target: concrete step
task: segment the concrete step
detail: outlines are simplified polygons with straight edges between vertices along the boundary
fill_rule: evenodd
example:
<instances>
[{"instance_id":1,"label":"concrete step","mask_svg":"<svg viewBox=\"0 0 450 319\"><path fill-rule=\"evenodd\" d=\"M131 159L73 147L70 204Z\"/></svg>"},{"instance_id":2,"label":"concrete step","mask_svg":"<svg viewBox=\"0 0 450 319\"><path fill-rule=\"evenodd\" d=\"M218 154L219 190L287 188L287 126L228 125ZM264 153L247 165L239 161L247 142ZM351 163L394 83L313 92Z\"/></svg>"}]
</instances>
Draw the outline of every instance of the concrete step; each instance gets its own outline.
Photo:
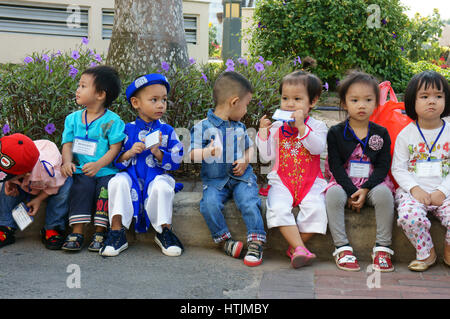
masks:
<instances>
[{"instance_id":1,"label":"concrete step","mask_svg":"<svg viewBox=\"0 0 450 319\"><path fill-rule=\"evenodd\" d=\"M217 246L213 241L203 217L199 211L199 204L202 194L197 187L186 188L193 191L181 191L175 195L174 203L173 226L176 233L187 249L191 247L206 247L213 248ZM346 216L347 233L356 255L361 261L370 261L372 249L375 244L376 225L373 207L365 207L359 214L347 209ZM394 223L392 248L395 252L394 261L401 262L408 262L415 259L415 251L401 229ZM229 228L234 238L246 242L246 228L241 216L234 202L231 200L225 204L224 213ZM316 235L307 243L307 247L321 259L332 259L331 255L334 249L332 238L328 230L327 235ZM431 233L438 256L443 256L445 230L436 218L431 217L432 224ZM278 229L267 230L267 241L266 248L284 253L288 246ZM28 227L24 232L17 232L17 238L31 235L36 236L44 225L45 211L44 203L33 224ZM127 234L128 241L134 241L153 242L155 234L153 230L143 234L136 234L130 229ZM265 197L262 197L262 214L265 223ZM86 234L89 239L93 231L93 226L89 225ZM294 213L298 214L298 209L294 209Z\"/></svg>"}]
</instances>

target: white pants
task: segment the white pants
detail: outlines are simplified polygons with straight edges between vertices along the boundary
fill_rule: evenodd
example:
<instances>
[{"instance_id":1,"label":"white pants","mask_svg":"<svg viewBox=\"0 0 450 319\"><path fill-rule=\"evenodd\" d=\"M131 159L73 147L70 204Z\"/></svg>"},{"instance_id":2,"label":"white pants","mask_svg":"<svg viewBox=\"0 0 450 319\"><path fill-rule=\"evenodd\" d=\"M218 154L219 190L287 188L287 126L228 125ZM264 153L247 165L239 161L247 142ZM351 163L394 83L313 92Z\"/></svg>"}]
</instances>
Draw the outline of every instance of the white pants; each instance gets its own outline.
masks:
<instances>
[{"instance_id":1,"label":"white pants","mask_svg":"<svg viewBox=\"0 0 450 319\"><path fill-rule=\"evenodd\" d=\"M144 208L153 227L159 234L163 231L161 225L172 223L173 204L175 180L168 175L158 175L149 185L147 190L148 196L144 203ZM111 225L113 216L118 215L122 215L122 225L128 229L132 221L134 210L132 200L137 198L137 196L132 196L132 181L129 175L125 171L117 174L110 180L108 185L109 203L109 220Z\"/></svg>"},{"instance_id":2,"label":"white pants","mask_svg":"<svg viewBox=\"0 0 450 319\"><path fill-rule=\"evenodd\" d=\"M320 178L316 178L315 182L308 193L303 199L299 205L299 212L296 219L292 212L293 198L288 188L283 183L277 173L274 171L268 174L269 183L271 187L268 194L266 203L267 209L266 213L267 225L268 228L296 225L301 233L316 233L325 234L327 229L327 218L324 191L327 185L326 181Z\"/></svg>"}]
</instances>

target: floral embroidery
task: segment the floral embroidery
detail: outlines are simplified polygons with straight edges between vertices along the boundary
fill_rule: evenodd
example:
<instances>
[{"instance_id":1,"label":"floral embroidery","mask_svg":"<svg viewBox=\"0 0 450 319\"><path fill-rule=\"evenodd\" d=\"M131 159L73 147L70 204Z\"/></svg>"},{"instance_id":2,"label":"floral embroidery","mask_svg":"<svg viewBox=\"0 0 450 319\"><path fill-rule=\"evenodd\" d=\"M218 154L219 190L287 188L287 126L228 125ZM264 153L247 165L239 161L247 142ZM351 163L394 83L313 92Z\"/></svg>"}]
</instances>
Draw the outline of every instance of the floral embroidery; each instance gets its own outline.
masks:
<instances>
[{"instance_id":1,"label":"floral embroidery","mask_svg":"<svg viewBox=\"0 0 450 319\"><path fill-rule=\"evenodd\" d=\"M378 135L372 135L369 139L369 140L368 144L371 149L375 151L381 150L381 149L383 146L384 142L383 138Z\"/></svg>"}]
</instances>

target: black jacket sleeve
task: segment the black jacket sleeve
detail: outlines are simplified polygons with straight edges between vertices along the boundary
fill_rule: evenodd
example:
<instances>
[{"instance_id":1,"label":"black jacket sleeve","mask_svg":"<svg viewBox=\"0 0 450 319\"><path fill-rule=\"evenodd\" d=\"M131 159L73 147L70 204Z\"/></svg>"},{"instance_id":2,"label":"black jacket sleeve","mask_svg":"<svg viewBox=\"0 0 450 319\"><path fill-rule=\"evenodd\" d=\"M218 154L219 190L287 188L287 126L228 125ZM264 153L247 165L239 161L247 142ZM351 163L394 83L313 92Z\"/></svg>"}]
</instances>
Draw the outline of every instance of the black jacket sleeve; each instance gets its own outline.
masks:
<instances>
[{"instance_id":1,"label":"black jacket sleeve","mask_svg":"<svg viewBox=\"0 0 450 319\"><path fill-rule=\"evenodd\" d=\"M346 192L347 196L351 196L355 192L359 189L353 184L347 173L344 168L345 160L342 159L339 149L339 145L342 140L343 139L338 137L338 134L342 134L341 133L337 126L330 128L330 129L327 135L328 155L328 160L329 168L335 179L337 183L341 185Z\"/></svg>"}]
</instances>

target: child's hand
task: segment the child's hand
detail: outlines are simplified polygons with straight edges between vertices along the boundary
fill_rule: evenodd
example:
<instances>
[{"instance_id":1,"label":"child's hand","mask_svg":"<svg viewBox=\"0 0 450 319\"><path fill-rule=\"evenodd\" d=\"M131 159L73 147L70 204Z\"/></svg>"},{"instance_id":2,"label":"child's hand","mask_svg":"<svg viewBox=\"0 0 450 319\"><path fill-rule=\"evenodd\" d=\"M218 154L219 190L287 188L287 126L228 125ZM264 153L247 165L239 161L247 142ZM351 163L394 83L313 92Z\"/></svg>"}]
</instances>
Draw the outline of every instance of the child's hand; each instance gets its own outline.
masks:
<instances>
[{"instance_id":1,"label":"child's hand","mask_svg":"<svg viewBox=\"0 0 450 319\"><path fill-rule=\"evenodd\" d=\"M295 120L294 124L299 130L305 126L304 122L305 116L304 111L301 109L296 111L291 115L291 118L294 118Z\"/></svg>"},{"instance_id":2,"label":"child's hand","mask_svg":"<svg viewBox=\"0 0 450 319\"><path fill-rule=\"evenodd\" d=\"M86 163L82 168L82 171L86 176L93 177L96 175L101 168L101 166L96 162L88 162L90 163Z\"/></svg>"},{"instance_id":3,"label":"child's hand","mask_svg":"<svg viewBox=\"0 0 450 319\"><path fill-rule=\"evenodd\" d=\"M266 115L264 115L260 120L259 133L259 137L264 140L268 139L267 138L269 129L272 127L273 124L269 119L268 120Z\"/></svg>"},{"instance_id":4,"label":"child's hand","mask_svg":"<svg viewBox=\"0 0 450 319\"><path fill-rule=\"evenodd\" d=\"M430 194L431 204L431 205L438 206L442 206L444 201L446 198L445 194L438 190L436 190Z\"/></svg>"},{"instance_id":5,"label":"child's hand","mask_svg":"<svg viewBox=\"0 0 450 319\"><path fill-rule=\"evenodd\" d=\"M10 196L15 197L19 195L18 186L18 185L13 183L9 181L6 181L4 184L4 191L7 196Z\"/></svg>"},{"instance_id":6,"label":"child's hand","mask_svg":"<svg viewBox=\"0 0 450 319\"><path fill-rule=\"evenodd\" d=\"M369 192L369 189L365 188L362 188L360 189L351 195L350 199L351 201L352 210L353 210L359 213L365 202L366 197L368 192Z\"/></svg>"},{"instance_id":7,"label":"child's hand","mask_svg":"<svg viewBox=\"0 0 450 319\"><path fill-rule=\"evenodd\" d=\"M31 209L30 210L28 213L28 215L33 216L35 216L37 213L39 209L42 202L42 201L38 196L36 197L26 204L27 207Z\"/></svg>"},{"instance_id":8,"label":"child's hand","mask_svg":"<svg viewBox=\"0 0 450 319\"><path fill-rule=\"evenodd\" d=\"M233 164L233 174L236 176L242 176L245 172L248 166L248 162L247 164L243 159L238 159L240 160L236 160Z\"/></svg>"},{"instance_id":9,"label":"child's hand","mask_svg":"<svg viewBox=\"0 0 450 319\"><path fill-rule=\"evenodd\" d=\"M153 153L151 154L157 155L154 153L158 153L159 149L160 145L161 147L162 141L162 133L160 130L159 138L159 142L160 143L156 144L150 148L150 151Z\"/></svg>"},{"instance_id":10,"label":"child's hand","mask_svg":"<svg viewBox=\"0 0 450 319\"><path fill-rule=\"evenodd\" d=\"M424 191L421 187L417 186L414 186L410 191L411 195L417 200L421 203L426 205L430 205L431 203L431 196L428 192Z\"/></svg>"},{"instance_id":11,"label":"child's hand","mask_svg":"<svg viewBox=\"0 0 450 319\"><path fill-rule=\"evenodd\" d=\"M218 146L214 146L214 139L211 139L210 144L203 149L203 158L213 157L217 156L218 157L221 155L222 151L222 149Z\"/></svg>"},{"instance_id":12,"label":"child's hand","mask_svg":"<svg viewBox=\"0 0 450 319\"><path fill-rule=\"evenodd\" d=\"M133 157L137 154L138 154L142 153L145 149L145 144L142 142L135 142L129 151L128 150L131 159Z\"/></svg>"},{"instance_id":13,"label":"child's hand","mask_svg":"<svg viewBox=\"0 0 450 319\"><path fill-rule=\"evenodd\" d=\"M64 163L61 167L61 173L63 176L64 177L72 177L72 174L76 171L76 167L74 163L68 162L69 163Z\"/></svg>"}]
</instances>

